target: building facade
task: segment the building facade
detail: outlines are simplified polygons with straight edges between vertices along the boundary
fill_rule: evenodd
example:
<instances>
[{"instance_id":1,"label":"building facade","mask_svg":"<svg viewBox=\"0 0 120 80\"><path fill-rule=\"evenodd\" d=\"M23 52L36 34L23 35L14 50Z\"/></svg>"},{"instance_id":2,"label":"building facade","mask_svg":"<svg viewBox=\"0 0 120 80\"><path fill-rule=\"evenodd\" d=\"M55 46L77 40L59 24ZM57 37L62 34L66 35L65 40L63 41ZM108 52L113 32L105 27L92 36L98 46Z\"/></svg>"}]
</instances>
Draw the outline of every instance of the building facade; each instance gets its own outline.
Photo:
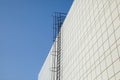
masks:
<instances>
[{"instance_id":1,"label":"building facade","mask_svg":"<svg viewBox=\"0 0 120 80\"><path fill-rule=\"evenodd\" d=\"M60 63L61 67L60 72L60 79L63 80L120 80L120 0L74 0L69 12L67 15L65 20L61 28L61 58ZM50 68L57 67L55 63L53 67L53 60L53 58L51 58L51 63L50 60L47 60L49 57L52 57L50 54L54 52L55 43L54 43L42 68L39 74L39 76L38 80L57 80L56 76L57 76L56 70L55 68L52 72ZM46 75L49 73L50 78L46 79ZM56 59L54 62L57 63ZM56 39L57 41L57 36Z\"/></svg>"}]
</instances>

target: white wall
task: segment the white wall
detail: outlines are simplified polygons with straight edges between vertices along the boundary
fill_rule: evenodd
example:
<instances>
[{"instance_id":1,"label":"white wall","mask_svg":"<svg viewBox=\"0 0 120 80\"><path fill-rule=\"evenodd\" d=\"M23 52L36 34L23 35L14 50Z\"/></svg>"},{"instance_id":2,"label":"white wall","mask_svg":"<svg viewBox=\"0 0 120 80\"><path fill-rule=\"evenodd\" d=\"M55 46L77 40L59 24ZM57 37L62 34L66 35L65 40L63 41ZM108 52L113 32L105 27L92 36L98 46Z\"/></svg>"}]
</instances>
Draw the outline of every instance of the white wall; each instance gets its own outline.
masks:
<instances>
[{"instance_id":1,"label":"white wall","mask_svg":"<svg viewBox=\"0 0 120 80\"><path fill-rule=\"evenodd\" d=\"M63 75L62 76L62 80L120 80L120 0L74 0L73 4L66 18L62 27L62 57L61 61L62 65L62 71ZM41 70L39 74L39 76L38 80L51 80L51 74L49 69L50 69L52 64L50 55L52 51L52 48L51 49Z\"/></svg>"},{"instance_id":2,"label":"white wall","mask_svg":"<svg viewBox=\"0 0 120 80\"><path fill-rule=\"evenodd\" d=\"M66 18L62 28L62 39L63 61L63 80L110 80L119 80L120 78L120 0L74 0L74 2Z\"/></svg>"},{"instance_id":3,"label":"white wall","mask_svg":"<svg viewBox=\"0 0 120 80\"><path fill-rule=\"evenodd\" d=\"M54 46L55 48L54 44L53 44L48 54L48 56L47 56L45 61L38 75L38 80L51 80L52 76L51 78L52 74L52 70L51 72L53 65L52 67L53 62L52 64L53 60L52 58L54 57L52 56L54 53Z\"/></svg>"},{"instance_id":4,"label":"white wall","mask_svg":"<svg viewBox=\"0 0 120 80\"><path fill-rule=\"evenodd\" d=\"M50 72L50 57L51 55L49 53L42 67L38 76L38 80L50 80L51 77Z\"/></svg>"}]
</instances>

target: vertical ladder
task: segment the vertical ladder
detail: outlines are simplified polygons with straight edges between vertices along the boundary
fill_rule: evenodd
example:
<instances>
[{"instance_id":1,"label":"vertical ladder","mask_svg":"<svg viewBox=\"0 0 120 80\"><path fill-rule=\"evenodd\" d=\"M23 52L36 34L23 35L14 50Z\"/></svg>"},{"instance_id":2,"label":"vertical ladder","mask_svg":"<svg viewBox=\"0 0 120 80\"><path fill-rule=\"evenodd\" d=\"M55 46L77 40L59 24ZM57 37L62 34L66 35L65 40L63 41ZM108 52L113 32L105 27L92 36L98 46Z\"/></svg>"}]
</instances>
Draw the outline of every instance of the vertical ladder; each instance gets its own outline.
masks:
<instances>
[{"instance_id":1,"label":"vertical ladder","mask_svg":"<svg viewBox=\"0 0 120 80\"><path fill-rule=\"evenodd\" d=\"M53 61L53 66L51 66L55 69L52 71L54 71L52 75L52 80L61 80L61 74L62 76L61 70L61 66L62 68L61 63L61 53L62 55L61 50L61 28L65 18L66 14L64 13L59 12L55 12L53 16L53 37L54 47L55 57L52 58L54 58Z\"/></svg>"}]
</instances>

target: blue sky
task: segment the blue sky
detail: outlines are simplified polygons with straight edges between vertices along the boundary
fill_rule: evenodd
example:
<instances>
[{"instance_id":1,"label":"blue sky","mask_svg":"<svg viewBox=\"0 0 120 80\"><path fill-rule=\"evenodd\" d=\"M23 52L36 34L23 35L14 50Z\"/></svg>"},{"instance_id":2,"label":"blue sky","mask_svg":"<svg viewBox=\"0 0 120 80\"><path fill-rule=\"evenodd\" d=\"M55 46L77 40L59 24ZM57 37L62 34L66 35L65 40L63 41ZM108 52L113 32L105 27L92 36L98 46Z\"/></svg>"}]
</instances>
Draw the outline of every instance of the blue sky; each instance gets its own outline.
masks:
<instances>
[{"instance_id":1,"label":"blue sky","mask_svg":"<svg viewBox=\"0 0 120 80\"><path fill-rule=\"evenodd\" d=\"M52 44L52 14L56 11L63 12L67 13L73 1L74 0L0 0L0 80L37 80L38 74L41 67L49 51Z\"/></svg>"}]
</instances>

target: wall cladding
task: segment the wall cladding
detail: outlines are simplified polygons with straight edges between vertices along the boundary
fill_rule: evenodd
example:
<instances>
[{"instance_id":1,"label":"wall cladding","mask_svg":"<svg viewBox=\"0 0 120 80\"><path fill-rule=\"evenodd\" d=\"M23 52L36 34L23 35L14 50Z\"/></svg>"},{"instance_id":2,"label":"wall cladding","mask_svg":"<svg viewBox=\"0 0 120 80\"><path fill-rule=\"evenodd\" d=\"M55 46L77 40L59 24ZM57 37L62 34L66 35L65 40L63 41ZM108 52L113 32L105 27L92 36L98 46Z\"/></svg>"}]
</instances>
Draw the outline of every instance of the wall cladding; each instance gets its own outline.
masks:
<instances>
[{"instance_id":1,"label":"wall cladding","mask_svg":"<svg viewBox=\"0 0 120 80\"><path fill-rule=\"evenodd\" d=\"M61 31L61 51L62 55L61 62L62 69L61 70L62 76L61 80L120 80L120 0L74 0L73 4L62 26ZM55 80L52 75L57 74L52 72L51 73L52 64L53 66L52 60L52 56L54 49L55 46L53 42L52 47L41 70L39 74L38 80Z\"/></svg>"},{"instance_id":2,"label":"wall cladding","mask_svg":"<svg viewBox=\"0 0 120 80\"><path fill-rule=\"evenodd\" d=\"M62 42L63 60L63 80L120 80L120 0L74 0L73 4L66 18L62 28Z\"/></svg>"}]
</instances>

